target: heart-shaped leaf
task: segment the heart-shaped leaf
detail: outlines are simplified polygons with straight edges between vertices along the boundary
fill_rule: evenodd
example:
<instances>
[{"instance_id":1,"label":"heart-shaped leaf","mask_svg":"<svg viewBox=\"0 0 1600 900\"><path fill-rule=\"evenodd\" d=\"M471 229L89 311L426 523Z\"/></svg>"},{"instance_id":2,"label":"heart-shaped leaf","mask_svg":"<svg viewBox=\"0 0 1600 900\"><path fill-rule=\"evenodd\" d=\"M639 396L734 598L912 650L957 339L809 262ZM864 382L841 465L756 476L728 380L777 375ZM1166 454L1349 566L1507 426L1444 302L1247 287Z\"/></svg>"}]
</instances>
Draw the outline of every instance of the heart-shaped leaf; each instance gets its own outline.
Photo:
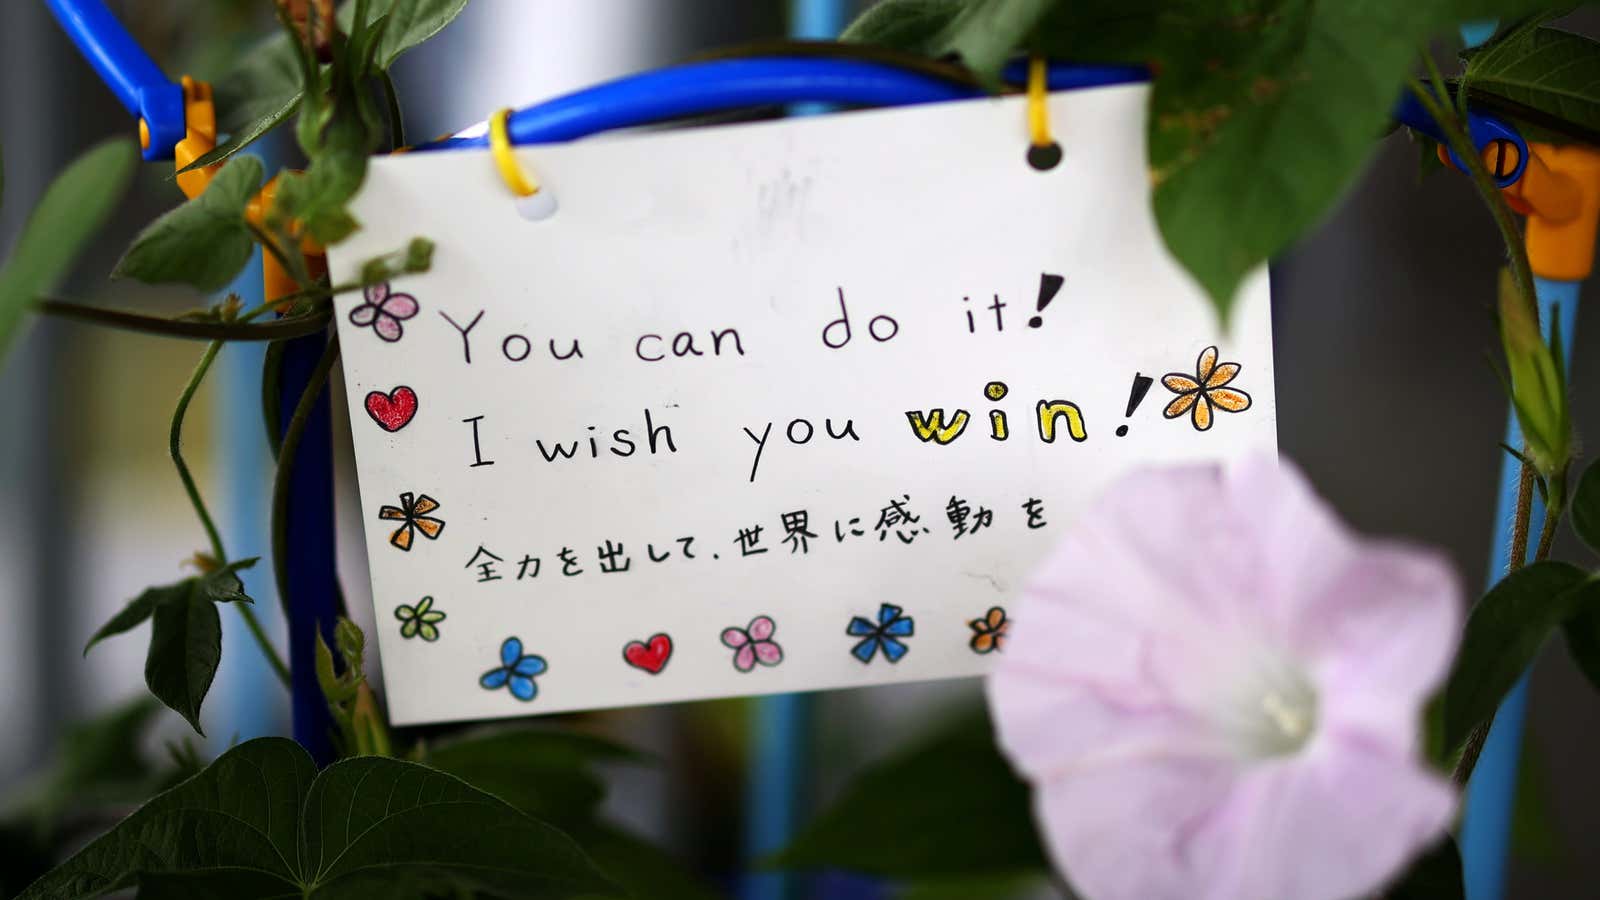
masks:
<instances>
[{"instance_id":1,"label":"heart-shaped leaf","mask_svg":"<svg viewBox=\"0 0 1600 900\"><path fill-rule=\"evenodd\" d=\"M1501 579L1473 608L1469 616L1462 642L1444 691L1444 747L1459 748L1475 727L1491 718L1502 699L1537 656L1549 637L1574 615L1600 605L1600 582L1568 563L1549 561L1526 566Z\"/></svg>"},{"instance_id":2,"label":"heart-shaped leaf","mask_svg":"<svg viewBox=\"0 0 1600 900\"><path fill-rule=\"evenodd\" d=\"M244 155L232 160L218 172L201 195L160 216L139 234L116 267L113 277L129 277L148 283L187 283L205 291L215 291L230 282L248 262L255 242L245 218L246 206L259 190L264 173L261 160Z\"/></svg>"},{"instance_id":3,"label":"heart-shaped leaf","mask_svg":"<svg viewBox=\"0 0 1600 900\"><path fill-rule=\"evenodd\" d=\"M307 752L290 740L264 737L233 748L199 774L154 799L22 892L22 900L93 897L137 886L140 896L258 898L293 896L317 900L376 897L401 899L476 893L533 898L562 898L606 893L610 887L578 845L562 833L451 776L418 764L380 757L362 757L336 763L318 774Z\"/></svg>"},{"instance_id":4,"label":"heart-shaped leaf","mask_svg":"<svg viewBox=\"0 0 1600 900\"><path fill-rule=\"evenodd\" d=\"M126 191L138 161L138 152L130 140L116 139L98 145L75 160L52 182L26 223L5 266L0 269L0 358L4 355L11 337L28 308L43 294L52 290L66 275L80 251L95 234Z\"/></svg>"}]
</instances>

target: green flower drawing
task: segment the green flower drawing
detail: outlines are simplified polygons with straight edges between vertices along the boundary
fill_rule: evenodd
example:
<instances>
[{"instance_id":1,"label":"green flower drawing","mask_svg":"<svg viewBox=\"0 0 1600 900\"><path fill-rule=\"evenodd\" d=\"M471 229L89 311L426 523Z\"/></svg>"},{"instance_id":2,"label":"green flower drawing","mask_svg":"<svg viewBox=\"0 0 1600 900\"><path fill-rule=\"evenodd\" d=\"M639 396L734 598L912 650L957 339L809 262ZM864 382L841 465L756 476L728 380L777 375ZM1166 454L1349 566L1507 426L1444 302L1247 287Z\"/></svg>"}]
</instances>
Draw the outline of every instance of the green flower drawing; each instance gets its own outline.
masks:
<instances>
[{"instance_id":1,"label":"green flower drawing","mask_svg":"<svg viewBox=\"0 0 1600 900\"><path fill-rule=\"evenodd\" d=\"M424 596L414 607L402 604L395 608L395 617L402 622L401 633L403 637L409 639L420 634L423 640L431 642L438 640L439 634L436 624L446 618L446 612L431 609L434 599L430 596Z\"/></svg>"}]
</instances>

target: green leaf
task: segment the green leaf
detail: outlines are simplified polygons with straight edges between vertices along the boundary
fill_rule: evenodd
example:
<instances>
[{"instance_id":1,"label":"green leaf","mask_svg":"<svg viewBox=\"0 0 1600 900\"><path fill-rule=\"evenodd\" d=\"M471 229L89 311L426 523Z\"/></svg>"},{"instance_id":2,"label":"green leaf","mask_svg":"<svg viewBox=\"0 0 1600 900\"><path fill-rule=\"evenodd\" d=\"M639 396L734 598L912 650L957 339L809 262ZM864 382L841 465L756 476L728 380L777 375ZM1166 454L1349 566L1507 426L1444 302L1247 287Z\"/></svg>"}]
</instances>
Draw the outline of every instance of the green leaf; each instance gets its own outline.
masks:
<instances>
[{"instance_id":1,"label":"green leaf","mask_svg":"<svg viewBox=\"0 0 1600 900\"><path fill-rule=\"evenodd\" d=\"M1442 842L1414 861L1405 874L1391 887L1381 895L1386 900L1461 900L1465 894L1461 856L1455 840L1447 835Z\"/></svg>"},{"instance_id":2,"label":"green leaf","mask_svg":"<svg viewBox=\"0 0 1600 900\"><path fill-rule=\"evenodd\" d=\"M1554 119L1551 125L1569 125L1592 132L1600 131L1600 44L1588 37L1534 23L1514 29L1469 57L1463 82L1474 97L1483 94L1506 100Z\"/></svg>"},{"instance_id":3,"label":"green leaf","mask_svg":"<svg viewBox=\"0 0 1600 900\"><path fill-rule=\"evenodd\" d=\"M895 896L897 900L970 900L977 897L986 900L1024 900L1046 896L1057 896L1060 892L1050 890L1051 884L1047 873L1030 871L1021 873L950 878L909 882ZM1069 894L1062 900L1072 900Z\"/></svg>"},{"instance_id":4,"label":"green leaf","mask_svg":"<svg viewBox=\"0 0 1600 900\"><path fill-rule=\"evenodd\" d=\"M91 897L138 886L141 896L256 898L294 896L318 900L375 897L402 899L475 892L531 898L564 898L605 892L610 886L571 838L452 777L418 764L368 756L336 763L319 774L303 749L289 739L261 738L233 748L198 775L154 799L22 892L22 900Z\"/></svg>"},{"instance_id":5,"label":"green leaf","mask_svg":"<svg viewBox=\"0 0 1600 900\"><path fill-rule=\"evenodd\" d=\"M622 829L602 823L572 825L570 833L591 857L602 871L608 873L633 900L718 900L724 896L708 886L687 870L682 863L658 847Z\"/></svg>"},{"instance_id":6,"label":"green leaf","mask_svg":"<svg viewBox=\"0 0 1600 900\"><path fill-rule=\"evenodd\" d=\"M147 686L157 698L184 717L197 732L203 733L198 721L200 708L221 659L221 627L216 602L254 602L245 592L236 572L256 564L255 558L232 562L209 573L168 585L149 588L134 599L93 635L84 650L85 655L99 640L126 632L150 618L152 626L145 671Z\"/></svg>"},{"instance_id":7,"label":"green leaf","mask_svg":"<svg viewBox=\"0 0 1600 900\"><path fill-rule=\"evenodd\" d=\"M425 761L428 765L453 775L535 817L564 825L591 817L606 794L604 781L592 770L597 763L639 762L642 758L632 750L596 737L555 731L522 728L466 737L429 749Z\"/></svg>"},{"instance_id":8,"label":"green leaf","mask_svg":"<svg viewBox=\"0 0 1600 900\"><path fill-rule=\"evenodd\" d=\"M230 282L249 261L255 242L245 218L245 208L260 188L264 169L259 159L243 155L231 161L219 171L201 195L169 211L147 226L136 238L113 272L114 277L130 277L150 284L185 283L205 291L215 291Z\"/></svg>"},{"instance_id":9,"label":"green leaf","mask_svg":"<svg viewBox=\"0 0 1600 900\"><path fill-rule=\"evenodd\" d=\"M954 20L966 5L959 0L883 0L866 9L841 35L840 41L887 47L906 51L936 54L935 40Z\"/></svg>"},{"instance_id":10,"label":"green leaf","mask_svg":"<svg viewBox=\"0 0 1600 900\"><path fill-rule=\"evenodd\" d=\"M0 359L4 354L25 312L40 295L50 292L64 279L77 256L103 224L128 187L138 159L138 151L130 140L115 139L99 144L75 160L52 183L26 223L5 266L0 269Z\"/></svg>"},{"instance_id":11,"label":"green leaf","mask_svg":"<svg viewBox=\"0 0 1600 900\"><path fill-rule=\"evenodd\" d=\"M158 603L153 607L151 637L146 659L145 676L148 689L166 705L185 718L197 733L204 734L199 722L200 708L220 663L221 649L221 623L215 604L203 591L198 580L189 580L185 598L179 602Z\"/></svg>"},{"instance_id":12,"label":"green leaf","mask_svg":"<svg viewBox=\"0 0 1600 900\"><path fill-rule=\"evenodd\" d=\"M1600 460L1588 466L1578 481L1570 501L1571 522L1574 532L1593 550L1600 554Z\"/></svg>"},{"instance_id":13,"label":"green leaf","mask_svg":"<svg viewBox=\"0 0 1600 900\"><path fill-rule=\"evenodd\" d=\"M1569 654L1575 664L1596 690L1600 692L1600 607L1593 606L1578 611L1563 624L1563 631Z\"/></svg>"},{"instance_id":14,"label":"green leaf","mask_svg":"<svg viewBox=\"0 0 1600 900\"><path fill-rule=\"evenodd\" d=\"M187 581L176 584L148 588L116 614L91 636L82 652L86 656L91 648L103 639L129 631L149 619L158 604L182 598L187 592Z\"/></svg>"},{"instance_id":15,"label":"green leaf","mask_svg":"<svg viewBox=\"0 0 1600 900\"><path fill-rule=\"evenodd\" d=\"M373 20L384 18L383 30L376 49L375 62L378 68L386 70L404 53L436 35L454 20L466 7L468 0L374 0L369 14ZM353 4L347 3L341 11L342 19Z\"/></svg>"},{"instance_id":16,"label":"green leaf","mask_svg":"<svg viewBox=\"0 0 1600 900\"><path fill-rule=\"evenodd\" d=\"M778 854L772 864L788 868L839 868L896 879L918 879L1016 874L1020 871L1048 871L1048 864L1033 824L1028 787L1017 778L997 750L986 719L980 719L870 768L856 779L833 806L817 817L790 847Z\"/></svg>"},{"instance_id":17,"label":"green leaf","mask_svg":"<svg viewBox=\"0 0 1600 900\"><path fill-rule=\"evenodd\" d=\"M1600 602L1600 581L1591 580L1583 571L1567 563L1548 561L1523 567L1502 579L1474 607L1469 616L1462 642L1444 691L1445 747L1458 748L1476 726L1491 718L1506 693L1537 656L1551 634L1577 612Z\"/></svg>"},{"instance_id":18,"label":"green leaf","mask_svg":"<svg viewBox=\"0 0 1600 900\"><path fill-rule=\"evenodd\" d=\"M138 802L148 797L157 777L141 746L160 707L151 697L140 696L68 727L58 742L48 771L35 792L27 796L21 808L41 834L55 834L64 810L96 804Z\"/></svg>"},{"instance_id":19,"label":"green leaf","mask_svg":"<svg viewBox=\"0 0 1600 900\"><path fill-rule=\"evenodd\" d=\"M994 84L1002 67L1049 9L1056 4L1057 0L978 0L963 5L955 19L948 24L933 41L938 56L953 55L985 81Z\"/></svg>"},{"instance_id":20,"label":"green leaf","mask_svg":"<svg viewBox=\"0 0 1600 900\"><path fill-rule=\"evenodd\" d=\"M214 84L214 97L219 130L227 139L180 171L187 171L221 162L247 147L288 120L300 106L304 90L302 74L292 43L280 32L263 41L243 56L236 66Z\"/></svg>"}]
</instances>

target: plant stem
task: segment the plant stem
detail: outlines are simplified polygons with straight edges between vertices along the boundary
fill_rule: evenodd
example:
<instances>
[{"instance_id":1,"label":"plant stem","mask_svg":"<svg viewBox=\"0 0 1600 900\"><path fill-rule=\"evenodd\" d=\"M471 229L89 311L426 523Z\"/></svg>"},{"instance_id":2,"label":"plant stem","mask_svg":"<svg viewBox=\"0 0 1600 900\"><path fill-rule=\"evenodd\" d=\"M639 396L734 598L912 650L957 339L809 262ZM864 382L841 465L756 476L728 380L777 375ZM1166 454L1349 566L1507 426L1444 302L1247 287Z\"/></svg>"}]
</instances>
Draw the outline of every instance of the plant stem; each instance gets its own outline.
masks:
<instances>
[{"instance_id":1,"label":"plant stem","mask_svg":"<svg viewBox=\"0 0 1600 900\"><path fill-rule=\"evenodd\" d=\"M206 532L213 557L219 564L228 560L220 534L200 494L198 487L182 454L181 445L182 429L186 414L194 396L222 347L221 341L212 341L205 351L181 394L173 415L169 436L169 452L191 503ZM285 687L290 685L290 673L248 603L239 603L237 607L261 650Z\"/></svg>"},{"instance_id":2,"label":"plant stem","mask_svg":"<svg viewBox=\"0 0 1600 900\"><path fill-rule=\"evenodd\" d=\"M1533 467L1524 461L1520 466L1518 488L1512 525L1512 531L1507 568L1507 572L1513 572L1523 567L1527 559L1527 549L1530 535L1534 478Z\"/></svg>"},{"instance_id":3,"label":"plant stem","mask_svg":"<svg viewBox=\"0 0 1600 900\"><path fill-rule=\"evenodd\" d=\"M43 314L126 330L182 339L216 341L274 341L311 334L325 329L332 314L324 311L259 325L243 324L259 314L261 310L253 310L241 316L238 322L208 322L158 317L46 298L37 302L37 310Z\"/></svg>"},{"instance_id":4,"label":"plant stem","mask_svg":"<svg viewBox=\"0 0 1600 900\"><path fill-rule=\"evenodd\" d=\"M213 556L219 563L226 562L226 555L220 534L200 494L196 483L181 451L181 436L183 423L193 397L223 345L221 341L211 341L190 377L180 397L172 418L169 436L169 452L191 503L206 532Z\"/></svg>"},{"instance_id":5,"label":"plant stem","mask_svg":"<svg viewBox=\"0 0 1600 900\"><path fill-rule=\"evenodd\" d=\"M1522 236L1511 211L1500 194L1499 189L1484 167L1480 156L1450 104L1441 102L1425 85L1413 77L1408 79L1407 86L1445 133L1448 145L1466 168L1502 236L1513 276L1536 320L1538 312L1531 270ZM1435 84L1444 84L1436 65L1428 54L1424 53L1423 58Z\"/></svg>"},{"instance_id":6,"label":"plant stem","mask_svg":"<svg viewBox=\"0 0 1600 900\"><path fill-rule=\"evenodd\" d=\"M1445 134L1448 146L1466 169L1500 232L1514 280L1536 324L1538 320L1538 309L1531 268L1521 232L1498 187L1485 168L1480 154L1468 135L1456 107L1412 77L1408 79L1407 86ZM1517 503L1513 521L1511 556L1507 568L1514 572L1526 562L1532 503L1533 469L1524 461L1519 478ZM1470 732L1451 778L1458 786L1466 787L1493 725L1493 714ZM1424 51L1422 57L1433 85L1442 93L1444 80L1430 54ZM1544 531L1539 542L1544 553L1548 553L1546 534L1552 541L1554 531L1549 506L1560 506L1559 500L1547 506Z\"/></svg>"},{"instance_id":7,"label":"plant stem","mask_svg":"<svg viewBox=\"0 0 1600 900\"><path fill-rule=\"evenodd\" d=\"M384 90L388 108L388 114L390 126L390 135L391 151L400 149L406 145L402 110L395 85L388 71L380 70L378 76Z\"/></svg>"},{"instance_id":8,"label":"plant stem","mask_svg":"<svg viewBox=\"0 0 1600 900\"><path fill-rule=\"evenodd\" d=\"M285 430L274 477L271 516L271 537L273 570L278 589L279 599L287 619L290 607L287 585L287 517L290 482L298 446L318 396L326 385L330 371L339 354L339 342L336 334L329 341L298 400L295 409Z\"/></svg>"}]
</instances>

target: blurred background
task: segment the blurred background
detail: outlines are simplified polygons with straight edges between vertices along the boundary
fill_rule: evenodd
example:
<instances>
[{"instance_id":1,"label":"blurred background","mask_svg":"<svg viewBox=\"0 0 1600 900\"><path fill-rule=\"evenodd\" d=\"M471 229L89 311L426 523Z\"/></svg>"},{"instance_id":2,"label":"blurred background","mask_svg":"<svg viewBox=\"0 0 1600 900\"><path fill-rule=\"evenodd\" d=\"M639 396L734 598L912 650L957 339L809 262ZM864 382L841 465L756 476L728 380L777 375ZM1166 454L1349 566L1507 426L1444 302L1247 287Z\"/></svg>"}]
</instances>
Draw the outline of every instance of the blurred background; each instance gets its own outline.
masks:
<instances>
[{"instance_id":1,"label":"blurred background","mask_svg":"<svg viewBox=\"0 0 1600 900\"><path fill-rule=\"evenodd\" d=\"M1486 359L1497 345L1490 314L1501 255L1493 225L1464 180L1446 174L1419 179L1416 149L1399 133L1379 140L1371 164L1329 218L1272 266L1281 445L1356 528L1443 547L1474 590L1485 578L1506 402ZM69 724L143 694L143 630L80 653L89 634L145 585L175 581L204 539L174 475L165 444L171 408L202 346L37 319L0 368L0 629L0 804L31 787L30 779L62 754ZM395 67L412 137L455 131L500 106L520 106L609 78L675 62L710 47L787 35L791 12L781 0L474 0L456 23ZM750 704L731 701L596 714L586 724L663 755L662 767L619 770L610 804L617 816L661 839L694 867L725 884L736 867ZM1600 714L1593 695L1559 649L1547 653L1534 674L1510 897L1595 897L1600 861L1594 854ZM0 251L8 247L50 178L80 151L106 136L131 133L132 125L36 0L7 0L0 5L0 139L4 147L5 195L0 211ZM186 451L235 556L267 552L264 492L271 472L257 405L261 350L230 344L188 418ZM951 711L977 703L976 683L839 692L816 697L812 803L821 804L849 774ZM112 5L169 72L213 76L268 28L262 3L242 0L133 0ZM166 169L146 165L139 187L63 294L84 301L172 313L205 304L207 298L106 280L112 264L137 229L181 198ZM287 730L287 704L227 609L222 667L206 707L207 754L237 740ZM348 446L341 451L341 566L350 608L360 619L371 619ZM1600 358L1600 325L1590 321L1578 330L1573 377L1579 431L1599 430ZM264 567L246 575L247 588L277 630L270 574ZM164 713L160 734L176 741L188 730ZM1600 18L1579 15L1564 25L1593 35Z\"/></svg>"}]
</instances>

